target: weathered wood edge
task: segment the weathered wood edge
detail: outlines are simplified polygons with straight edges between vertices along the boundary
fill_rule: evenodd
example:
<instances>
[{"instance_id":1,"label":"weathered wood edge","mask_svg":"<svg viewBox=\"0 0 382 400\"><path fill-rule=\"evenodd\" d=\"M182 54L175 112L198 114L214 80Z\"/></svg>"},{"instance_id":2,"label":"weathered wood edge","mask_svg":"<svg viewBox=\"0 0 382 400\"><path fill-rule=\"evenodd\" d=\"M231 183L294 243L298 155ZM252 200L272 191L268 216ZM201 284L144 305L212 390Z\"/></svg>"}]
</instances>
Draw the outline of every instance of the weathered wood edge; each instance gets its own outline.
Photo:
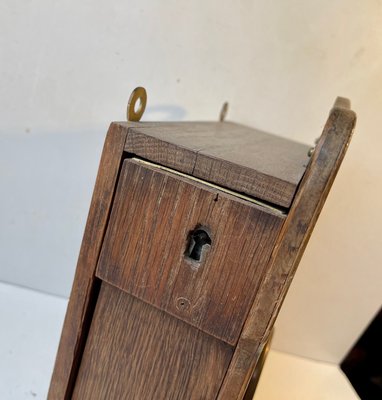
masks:
<instances>
[{"instance_id":1,"label":"weathered wood edge","mask_svg":"<svg viewBox=\"0 0 382 400\"><path fill-rule=\"evenodd\" d=\"M76 377L78 367L82 354L82 348L86 333L86 327L92 314L92 304L95 293L95 271L107 223L119 170L123 154L127 131L112 123L106 137L91 203L79 256L77 267L60 341L48 395L48 400L55 400L70 399Z\"/></svg>"},{"instance_id":2,"label":"weathered wood edge","mask_svg":"<svg viewBox=\"0 0 382 400\"><path fill-rule=\"evenodd\" d=\"M331 112L304 176L301 182L289 213L281 231L276 245L271 257L268 270L264 278L249 314L217 399L222 400L242 399L257 363L261 348L265 343L276 318L316 222L349 144L356 121L356 114L350 110L350 102L346 99L338 98Z\"/></svg>"}]
</instances>

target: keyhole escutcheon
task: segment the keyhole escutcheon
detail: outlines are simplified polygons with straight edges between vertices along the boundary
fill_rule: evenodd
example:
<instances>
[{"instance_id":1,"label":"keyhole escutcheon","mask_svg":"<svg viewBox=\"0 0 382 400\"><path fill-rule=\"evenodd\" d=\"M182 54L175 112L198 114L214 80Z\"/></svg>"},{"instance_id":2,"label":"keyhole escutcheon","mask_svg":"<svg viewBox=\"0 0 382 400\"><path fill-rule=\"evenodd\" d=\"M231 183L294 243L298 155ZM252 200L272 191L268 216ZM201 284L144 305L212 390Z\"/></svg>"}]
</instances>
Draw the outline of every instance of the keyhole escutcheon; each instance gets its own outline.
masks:
<instances>
[{"instance_id":1,"label":"keyhole escutcheon","mask_svg":"<svg viewBox=\"0 0 382 400\"><path fill-rule=\"evenodd\" d=\"M193 230L195 231L190 232L189 243L188 248L186 254L190 259L199 263L202 261L203 254L208 246L211 246L211 239L208 233L203 229L199 229Z\"/></svg>"}]
</instances>

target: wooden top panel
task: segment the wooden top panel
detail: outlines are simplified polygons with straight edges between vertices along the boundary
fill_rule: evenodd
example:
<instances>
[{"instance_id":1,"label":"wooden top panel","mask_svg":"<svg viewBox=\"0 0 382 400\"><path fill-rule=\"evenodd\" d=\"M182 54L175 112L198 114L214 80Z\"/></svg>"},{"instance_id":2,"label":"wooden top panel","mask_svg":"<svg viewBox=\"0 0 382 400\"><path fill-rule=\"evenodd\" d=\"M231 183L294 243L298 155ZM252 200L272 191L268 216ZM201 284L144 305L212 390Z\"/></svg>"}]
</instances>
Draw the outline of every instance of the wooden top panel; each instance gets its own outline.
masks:
<instances>
[{"instance_id":1,"label":"wooden top panel","mask_svg":"<svg viewBox=\"0 0 382 400\"><path fill-rule=\"evenodd\" d=\"M308 154L309 146L241 125L229 122L163 122L149 123L115 123L128 130L125 150L146 159L205 180L274 204L286 208L290 206L297 187L303 175L309 160Z\"/></svg>"},{"instance_id":2,"label":"wooden top panel","mask_svg":"<svg viewBox=\"0 0 382 400\"><path fill-rule=\"evenodd\" d=\"M285 218L281 213L240 199L216 189L129 158L123 164L111 215L96 273L98 277L135 296L232 345L236 343L269 259L272 249ZM185 255L189 242L189 233L201 225L209 231L212 243L200 265L196 266Z\"/></svg>"}]
</instances>

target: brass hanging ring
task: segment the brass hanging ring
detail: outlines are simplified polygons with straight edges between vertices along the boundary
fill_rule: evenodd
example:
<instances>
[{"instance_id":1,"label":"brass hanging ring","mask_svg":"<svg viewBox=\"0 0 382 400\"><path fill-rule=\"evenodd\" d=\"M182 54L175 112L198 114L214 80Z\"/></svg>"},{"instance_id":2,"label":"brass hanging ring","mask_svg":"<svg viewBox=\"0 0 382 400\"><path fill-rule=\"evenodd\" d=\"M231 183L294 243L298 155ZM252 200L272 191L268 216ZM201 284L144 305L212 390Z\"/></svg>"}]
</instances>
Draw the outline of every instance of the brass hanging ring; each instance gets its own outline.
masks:
<instances>
[{"instance_id":1,"label":"brass hanging ring","mask_svg":"<svg viewBox=\"0 0 382 400\"><path fill-rule=\"evenodd\" d=\"M145 110L146 106L147 98L147 94L145 88L141 87L136 87L133 91L130 96L127 107L127 121L140 121L141 118Z\"/></svg>"}]
</instances>

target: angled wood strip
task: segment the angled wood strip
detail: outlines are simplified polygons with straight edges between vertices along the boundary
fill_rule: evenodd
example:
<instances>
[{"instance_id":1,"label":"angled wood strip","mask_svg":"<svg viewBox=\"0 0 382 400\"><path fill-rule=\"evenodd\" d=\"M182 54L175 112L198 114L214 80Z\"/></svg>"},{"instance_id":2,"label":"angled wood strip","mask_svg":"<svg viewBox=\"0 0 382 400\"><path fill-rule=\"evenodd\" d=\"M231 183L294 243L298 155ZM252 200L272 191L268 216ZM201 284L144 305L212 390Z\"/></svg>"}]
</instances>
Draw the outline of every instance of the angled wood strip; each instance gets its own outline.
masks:
<instances>
[{"instance_id":1,"label":"angled wood strip","mask_svg":"<svg viewBox=\"0 0 382 400\"><path fill-rule=\"evenodd\" d=\"M309 238L349 144L356 120L354 112L349 109L349 102L339 98L330 114L322 135L317 145L280 235L264 279L257 294L243 330L217 400L224 400L241 399L244 395L263 345L277 316Z\"/></svg>"}]
</instances>

